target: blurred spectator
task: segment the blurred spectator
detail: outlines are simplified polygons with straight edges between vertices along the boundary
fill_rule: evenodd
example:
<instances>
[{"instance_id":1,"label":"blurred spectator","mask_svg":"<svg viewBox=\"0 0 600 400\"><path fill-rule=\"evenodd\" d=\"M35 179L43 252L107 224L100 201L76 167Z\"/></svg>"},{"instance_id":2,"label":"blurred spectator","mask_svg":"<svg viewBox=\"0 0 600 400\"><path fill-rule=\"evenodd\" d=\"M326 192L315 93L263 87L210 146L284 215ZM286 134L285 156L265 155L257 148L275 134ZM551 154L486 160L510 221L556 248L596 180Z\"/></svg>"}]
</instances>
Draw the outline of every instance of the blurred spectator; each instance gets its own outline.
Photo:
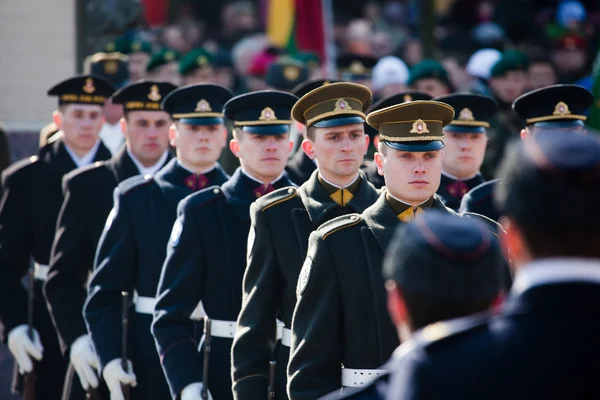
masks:
<instances>
[{"instance_id":1,"label":"blurred spectator","mask_svg":"<svg viewBox=\"0 0 600 400\"><path fill-rule=\"evenodd\" d=\"M339 79L345 81L355 82L371 88L372 69L378 61L374 57L350 53L345 53L340 55L339 55L336 62L337 64Z\"/></svg>"},{"instance_id":2,"label":"blurred spectator","mask_svg":"<svg viewBox=\"0 0 600 400\"><path fill-rule=\"evenodd\" d=\"M587 42L585 38L577 34L569 33L554 42L555 47L552 56L552 58L558 70L559 76L560 83L572 83L584 77L588 71L588 65Z\"/></svg>"},{"instance_id":3,"label":"blurred spectator","mask_svg":"<svg viewBox=\"0 0 600 400\"><path fill-rule=\"evenodd\" d=\"M401 54L401 58L406 62L409 67L411 67L417 64L423 60L424 56L422 44L420 40L412 38L414 39L408 39L404 44L402 48Z\"/></svg>"},{"instance_id":4,"label":"blurred spectator","mask_svg":"<svg viewBox=\"0 0 600 400\"><path fill-rule=\"evenodd\" d=\"M161 42L164 47L172 49L177 51L181 53L185 53L190 49L190 45L187 41L184 34L182 27L177 25L171 25L164 28L161 33Z\"/></svg>"},{"instance_id":5,"label":"blurred spectator","mask_svg":"<svg viewBox=\"0 0 600 400\"><path fill-rule=\"evenodd\" d=\"M243 39L236 43L231 52L234 65L237 73L241 76L245 76L248 74L251 64L258 54L267 48L269 44L266 35L262 34L254 34Z\"/></svg>"},{"instance_id":6,"label":"blurred spectator","mask_svg":"<svg viewBox=\"0 0 600 400\"><path fill-rule=\"evenodd\" d=\"M276 60L279 55L279 51L273 47L268 47L254 57L251 61L250 66L246 74L246 84L249 91L263 90L267 89L267 85L265 81L265 76L270 65Z\"/></svg>"},{"instance_id":7,"label":"blurred spectator","mask_svg":"<svg viewBox=\"0 0 600 400\"><path fill-rule=\"evenodd\" d=\"M136 38L131 35L127 36L124 36L113 42L109 42L105 47L105 51L110 52L119 52L128 56L128 65L130 81L136 81L142 79L146 76L146 68L152 53L152 44L148 41Z\"/></svg>"},{"instance_id":8,"label":"blurred spectator","mask_svg":"<svg viewBox=\"0 0 600 400\"><path fill-rule=\"evenodd\" d=\"M466 66L466 73L470 76L471 80L468 91L480 94L491 96L491 92L489 88L488 81L491 76L491 69L501 57L501 54L498 50L490 48L477 50L469 59Z\"/></svg>"},{"instance_id":9,"label":"blurred spectator","mask_svg":"<svg viewBox=\"0 0 600 400\"><path fill-rule=\"evenodd\" d=\"M177 86L181 84L181 77L179 73L179 66L180 54L176 51L172 49L162 49L152 55L147 66L147 79L161 80L172 83Z\"/></svg>"},{"instance_id":10,"label":"blurred spectator","mask_svg":"<svg viewBox=\"0 0 600 400\"><path fill-rule=\"evenodd\" d=\"M220 29L216 36L217 41L220 47L227 49L232 49L236 43L248 35L257 31L258 27L258 22L255 8L251 1L235 1L225 5L222 10L221 17L221 24Z\"/></svg>"},{"instance_id":11,"label":"blurred spectator","mask_svg":"<svg viewBox=\"0 0 600 400\"><path fill-rule=\"evenodd\" d=\"M198 48L190 51L181 58L179 69L183 82L183 84L204 83L212 83L215 79L215 73L212 65L213 61L213 55L204 49Z\"/></svg>"},{"instance_id":12,"label":"blurred spectator","mask_svg":"<svg viewBox=\"0 0 600 400\"><path fill-rule=\"evenodd\" d=\"M451 93L453 89L446 70L440 62L430 59L426 59L415 65L411 68L408 81L407 83L412 89L426 93L433 97L437 97Z\"/></svg>"},{"instance_id":13,"label":"blurred spectator","mask_svg":"<svg viewBox=\"0 0 600 400\"><path fill-rule=\"evenodd\" d=\"M445 70L448 72L449 80L453 88L457 91L468 91L470 88L471 79L466 70L466 58L459 53L449 53L441 58L441 62Z\"/></svg>"},{"instance_id":14,"label":"blurred spectator","mask_svg":"<svg viewBox=\"0 0 600 400\"><path fill-rule=\"evenodd\" d=\"M239 91L238 87L238 80L234 68L230 53L225 50L219 50L214 54L213 65L215 75L214 78L215 83L222 85L228 88L233 92L237 93Z\"/></svg>"},{"instance_id":15,"label":"blurred spectator","mask_svg":"<svg viewBox=\"0 0 600 400\"><path fill-rule=\"evenodd\" d=\"M528 73L528 83L526 92L557 84L558 82L558 73L556 67L549 56L543 54L539 54L531 57L527 73Z\"/></svg>"},{"instance_id":16,"label":"blurred spectator","mask_svg":"<svg viewBox=\"0 0 600 400\"><path fill-rule=\"evenodd\" d=\"M278 58L275 62L270 64L267 70L265 80L266 85L270 89L285 91L290 92L299 85L308 80L309 76L309 69L302 63L287 56Z\"/></svg>"},{"instance_id":17,"label":"blurred spectator","mask_svg":"<svg viewBox=\"0 0 600 400\"><path fill-rule=\"evenodd\" d=\"M372 70L372 88L375 102L379 99L405 90L409 74L408 68L402 60L393 56L388 56L380 59Z\"/></svg>"},{"instance_id":18,"label":"blurred spectator","mask_svg":"<svg viewBox=\"0 0 600 400\"><path fill-rule=\"evenodd\" d=\"M368 20L362 19L355 19L350 22L347 27L345 36L346 44L345 48L346 52L362 56L368 56L372 55L371 45L373 32L372 25Z\"/></svg>"}]
</instances>

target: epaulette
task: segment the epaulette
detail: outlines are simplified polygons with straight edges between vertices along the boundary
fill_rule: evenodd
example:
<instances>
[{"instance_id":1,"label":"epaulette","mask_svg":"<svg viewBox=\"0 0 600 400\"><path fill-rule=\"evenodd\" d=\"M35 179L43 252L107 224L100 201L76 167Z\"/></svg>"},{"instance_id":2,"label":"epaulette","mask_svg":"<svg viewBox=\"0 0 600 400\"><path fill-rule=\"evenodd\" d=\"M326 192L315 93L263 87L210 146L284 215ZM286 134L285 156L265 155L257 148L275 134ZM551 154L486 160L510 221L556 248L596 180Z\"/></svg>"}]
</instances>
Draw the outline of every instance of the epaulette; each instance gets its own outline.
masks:
<instances>
[{"instance_id":1,"label":"epaulette","mask_svg":"<svg viewBox=\"0 0 600 400\"><path fill-rule=\"evenodd\" d=\"M133 190L144 186L153 182L153 178L152 175L137 175L127 179L123 181L118 185L118 189L122 196L129 193Z\"/></svg>"},{"instance_id":2,"label":"epaulette","mask_svg":"<svg viewBox=\"0 0 600 400\"><path fill-rule=\"evenodd\" d=\"M219 186L211 186L188 196L183 200L181 202L178 208L182 210L185 208L194 207L194 208L202 206L215 201L219 199L224 198L224 194L222 190Z\"/></svg>"},{"instance_id":3,"label":"epaulette","mask_svg":"<svg viewBox=\"0 0 600 400\"><path fill-rule=\"evenodd\" d=\"M498 179L486 182L485 182L475 187L466 194L468 200L466 201L477 202L487 198L491 196L496 185L499 180Z\"/></svg>"},{"instance_id":4,"label":"epaulette","mask_svg":"<svg viewBox=\"0 0 600 400\"><path fill-rule=\"evenodd\" d=\"M79 179L84 176L88 179L90 171L97 171L100 166L104 165L104 161L97 161L93 163L83 167L77 168L69 172L63 176L63 186L65 186L67 182L72 182Z\"/></svg>"},{"instance_id":5,"label":"epaulette","mask_svg":"<svg viewBox=\"0 0 600 400\"><path fill-rule=\"evenodd\" d=\"M338 231L357 224L361 221L362 217L358 214L354 213L338 217L326 222L317 228L318 232L322 235L323 239L325 239L332 234Z\"/></svg>"},{"instance_id":6,"label":"epaulette","mask_svg":"<svg viewBox=\"0 0 600 400\"><path fill-rule=\"evenodd\" d=\"M262 212L280 203L282 203L292 199L297 195L297 188L291 187L286 188L282 188L272 192L256 200L257 205Z\"/></svg>"},{"instance_id":7,"label":"epaulette","mask_svg":"<svg viewBox=\"0 0 600 400\"><path fill-rule=\"evenodd\" d=\"M414 339L419 343L421 343L426 347L441 343L447 340L471 333L475 331L487 327L490 316L487 312L473 315L446 321L437 322L427 326L414 335Z\"/></svg>"},{"instance_id":8,"label":"epaulette","mask_svg":"<svg viewBox=\"0 0 600 400\"><path fill-rule=\"evenodd\" d=\"M478 213L466 211L459 214L459 216L464 217L472 218L476 220L481 220L489 229L497 238L499 233L504 231L502 225L490 218L484 215Z\"/></svg>"},{"instance_id":9,"label":"epaulette","mask_svg":"<svg viewBox=\"0 0 600 400\"><path fill-rule=\"evenodd\" d=\"M15 176L21 172L27 170L31 166L35 164L39 161L39 157L35 155L28 158L19 161L14 163L5 169L2 173L2 180L4 184L8 178Z\"/></svg>"}]
</instances>

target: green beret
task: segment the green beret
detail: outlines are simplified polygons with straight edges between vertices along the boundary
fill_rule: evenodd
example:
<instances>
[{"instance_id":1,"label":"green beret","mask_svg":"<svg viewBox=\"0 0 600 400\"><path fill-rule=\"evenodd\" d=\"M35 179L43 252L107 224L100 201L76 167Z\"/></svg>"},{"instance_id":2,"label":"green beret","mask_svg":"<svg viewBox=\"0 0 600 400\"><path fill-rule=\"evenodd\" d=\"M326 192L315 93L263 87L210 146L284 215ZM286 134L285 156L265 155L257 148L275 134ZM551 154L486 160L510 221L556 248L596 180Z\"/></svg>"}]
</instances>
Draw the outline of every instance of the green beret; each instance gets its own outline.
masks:
<instances>
[{"instance_id":1,"label":"green beret","mask_svg":"<svg viewBox=\"0 0 600 400\"><path fill-rule=\"evenodd\" d=\"M510 50L503 53L501 57L494 65L491 70L491 77L497 77L501 76L510 71L526 71L528 67L529 61L527 56L523 53L519 51L515 50Z\"/></svg>"},{"instance_id":2,"label":"green beret","mask_svg":"<svg viewBox=\"0 0 600 400\"><path fill-rule=\"evenodd\" d=\"M179 61L180 57L180 53L172 49L165 48L153 54L152 55L147 66L147 71L150 72L153 70L170 62Z\"/></svg>"},{"instance_id":3,"label":"green beret","mask_svg":"<svg viewBox=\"0 0 600 400\"><path fill-rule=\"evenodd\" d=\"M426 59L413 66L410 71L408 80L407 85L413 85L417 80L432 78L437 79L449 86L451 86L446 69L444 68L442 64L435 60Z\"/></svg>"},{"instance_id":4,"label":"green beret","mask_svg":"<svg viewBox=\"0 0 600 400\"><path fill-rule=\"evenodd\" d=\"M185 75L190 73L197 69L207 67L212 65L214 58L212 54L206 50L201 48L196 48L198 49L193 49L184 55L181 59L179 71L181 75Z\"/></svg>"},{"instance_id":5,"label":"green beret","mask_svg":"<svg viewBox=\"0 0 600 400\"><path fill-rule=\"evenodd\" d=\"M139 52L150 54L152 54L152 45L150 42L130 37L123 36L113 41L107 43L104 50L107 52L118 52L126 55Z\"/></svg>"}]
</instances>

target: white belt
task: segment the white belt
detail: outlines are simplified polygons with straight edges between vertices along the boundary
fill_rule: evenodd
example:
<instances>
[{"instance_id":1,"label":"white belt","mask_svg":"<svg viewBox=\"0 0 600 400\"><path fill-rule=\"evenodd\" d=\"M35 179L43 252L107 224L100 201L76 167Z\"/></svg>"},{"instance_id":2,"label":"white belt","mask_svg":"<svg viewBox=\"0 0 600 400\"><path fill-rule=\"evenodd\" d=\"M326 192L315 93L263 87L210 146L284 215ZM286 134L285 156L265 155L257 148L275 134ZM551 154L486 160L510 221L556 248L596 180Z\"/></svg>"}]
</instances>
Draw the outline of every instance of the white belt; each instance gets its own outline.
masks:
<instances>
[{"instance_id":1,"label":"white belt","mask_svg":"<svg viewBox=\"0 0 600 400\"><path fill-rule=\"evenodd\" d=\"M143 314L148 314L152 315L154 312L157 300L153 297L139 296L136 291L134 294L134 300L135 308L136 312ZM190 316L190 319L195 320L202 320L205 315L205 312L201 301L199 303Z\"/></svg>"},{"instance_id":2,"label":"white belt","mask_svg":"<svg viewBox=\"0 0 600 400\"><path fill-rule=\"evenodd\" d=\"M227 321L211 319L211 337L230 338L234 338L236 330L236 321Z\"/></svg>"},{"instance_id":3,"label":"white belt","mask_svg":"<svg viewBox=\"0 0 600 400\"><path fill-rule=\"evenodd\" d=\"M373 381L387 372L386 370L380 369L358 369L342 368L342 386L347 387L361 387L365 386L369 384Z\"/></svg>"},{"instance_id":4,"label":"white belt","mask_svg":"<svg viewBox=\"0 0 600 400\"><path fill-rule=\"evenodd\" d=\"M34 278L40 280L44 281L47 280L49 269L49 265L46 265L40 264L36 262L34 265Z\"/></svg>"},{"instance_id":5,"label":"white belt","mask_svg":"<svg viewBox=\"0 0 600 400\"><path fill-rule=\"evenodd\" d=\"M277 340L281 340L282 345L286 346L287 347L291 347L291 330L285 327L284 323L280 320L276 320L277 328Z\"/></svg>"}]
</instances>

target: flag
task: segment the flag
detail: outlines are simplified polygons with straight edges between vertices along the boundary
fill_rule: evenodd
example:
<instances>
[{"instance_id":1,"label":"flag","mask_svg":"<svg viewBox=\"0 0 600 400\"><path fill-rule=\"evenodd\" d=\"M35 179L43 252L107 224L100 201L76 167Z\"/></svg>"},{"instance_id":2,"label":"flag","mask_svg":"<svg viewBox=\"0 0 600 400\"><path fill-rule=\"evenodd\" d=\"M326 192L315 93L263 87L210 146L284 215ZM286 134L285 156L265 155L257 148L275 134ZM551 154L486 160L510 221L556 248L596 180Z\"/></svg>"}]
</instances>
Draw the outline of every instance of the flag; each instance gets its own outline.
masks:
<instances>
[{"instance_id":1,"label":"flag","mask_svg":"<svg viewBox=\"0 0 600 400\"><path fill-rule=\"evenodd\" d=\"M596 56L593 66L592 71L592 91L594 98L594 100L589 110L589 114L587 120L587 125L589 126L598 132L600 132L600 50Z\"/></svg>"}]
</instances>

